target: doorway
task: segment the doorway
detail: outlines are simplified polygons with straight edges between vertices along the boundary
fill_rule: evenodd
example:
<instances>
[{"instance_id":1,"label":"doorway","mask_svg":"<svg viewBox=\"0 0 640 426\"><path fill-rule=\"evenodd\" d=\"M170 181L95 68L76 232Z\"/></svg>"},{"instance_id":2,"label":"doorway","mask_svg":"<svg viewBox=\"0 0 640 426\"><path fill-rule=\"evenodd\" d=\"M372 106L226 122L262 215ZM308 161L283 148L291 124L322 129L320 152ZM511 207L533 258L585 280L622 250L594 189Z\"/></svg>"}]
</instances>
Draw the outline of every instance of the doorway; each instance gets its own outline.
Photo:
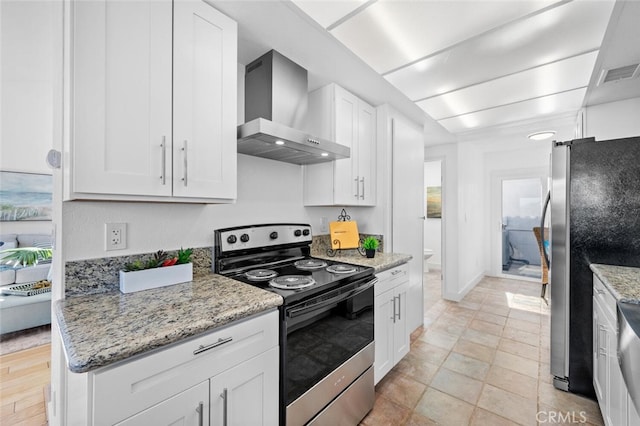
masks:
<instances>
[{"instance_id":1,"label":"doorway","mask_svg":"<svg viewBox=\"0 0 640 426\"><path fill-rule=\"evenodd\" d=\"M431 159L425 162L424 191L423 189L425 222L424 231L424 260L424 311L426 314L436 302L442 298L443 291L442 287L443 275L443 230L444 210L443 159Z\"/></svg>"},{"instance_id":2,"label":"doorway","mask_svg":"<svg viewBox=\"0 0 640 426\"><path fill-rule=\"evenodd\" d=\"M533 232L533 228L540 225L542 207L544 200L544 180L539 177L519 177L501 179L501 272L506 276L539 281L541 277L541 259L537 241Z\"/></svg>"}]
</instances>

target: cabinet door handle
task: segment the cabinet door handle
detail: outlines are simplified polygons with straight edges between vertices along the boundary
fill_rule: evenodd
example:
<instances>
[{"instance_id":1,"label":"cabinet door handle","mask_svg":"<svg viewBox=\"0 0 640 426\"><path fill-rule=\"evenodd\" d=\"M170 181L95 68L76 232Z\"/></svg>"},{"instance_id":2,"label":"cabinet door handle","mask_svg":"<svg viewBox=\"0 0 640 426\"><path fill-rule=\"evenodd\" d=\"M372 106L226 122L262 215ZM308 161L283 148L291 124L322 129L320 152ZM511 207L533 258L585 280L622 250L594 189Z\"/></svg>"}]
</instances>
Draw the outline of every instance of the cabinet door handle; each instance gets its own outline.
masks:
<instances>
[{"instance_id":1,"label":"cabinet door handle","mask_svg":"<svg viewBox=\"0 0 640 426\"><path fill-rule=\"evenodd\" d=\"M224 388L222 394L221 392L220 396L223 400L223 426L227 426L228 422L228 389Z\"/></svg>"},{"instance_id":2,"label":"cabinet door handle","mask_svg":"<svg viewBox=\"0 0 640 426\"><path fill-rule=\"evenodd\" d=\"M359 187L359 177L356 177L354 180L356 184L356 193L355 195L356 199L359 198L359 192L360 194Z\"/></svg>"},{"instance_id":3,"label":"cabinet door handle","mask_svg":"<svg viewBox=\"0 0 640 426\"><path fill-rule=\"evenodd\" d=\"M391 303L393 304L393 314L391 318L393 321L394 324L396 321L396 311L395 296L391 299Z\"/></svg>"},{"instance_id":4,"label":"cabinet door handle","mask_svg":"<svg viewBox=\"0 0 640 426\"><path fill-rule=\"evenodd\" d=\"M204 405L202 401L200 401L198 407L197 406L196 411L198 414L198 425L200 426L204 426Z\"/></svg>"},{"instance_id":5,"label":"cabinet door handle","mask_svg":"<svg viewBox=\"0 0 640 426\"><path fill-rule=\"evenodd\" d=\"M211 344L206 346L202 345L198 346L200 347L194 351L193 354L196 355L222 345L228 343L232 341L232 337L227 337L229 338L219 338L217 342Z\"/></svg>"},{"instance_id":6,"label":"cabinet door handle","mask_svg":"<svg viewBox=\"0 0 640 426\"><path fill-rule=\"evenodd\" d=\"M365 179L363 176L360 181L362 184L362 193L360 197L360 198L364 200L365 198Z\"/></svg>"},{"instance_id":7,"label":"cabinet door handle","mask_svg":"<svg viewBox=\"0 0 640 426\"><path fill-rule=\"evenodd\" d=\"M398 302L398 320L401 320L401 295L399 295L397 296Z\"/></svg>"},{"instance_id":8,"label":"cabinet door handle","mask_svg":"<svg viewBox=\"0 0 640 426\"><path fill-rule=\"evenodd\" d=\"M162 149L162 156L161 175L162 185L166 185L166 136L163 136L161 145Z\"/></svg>"},{"instance_id":9,"label":"cabinet door handle","mask_svg":"<svg viewBox=\"0 0 640 426\"><path fill-rule=\"evenodd\" d=\"M183 178L183 180L185 188L188 184L188 151L187 153L188 141L184 139L184 142L182 150L184 153L184 158L183 156L184 162L184 167Z\"/></svg>"}]
</instances>

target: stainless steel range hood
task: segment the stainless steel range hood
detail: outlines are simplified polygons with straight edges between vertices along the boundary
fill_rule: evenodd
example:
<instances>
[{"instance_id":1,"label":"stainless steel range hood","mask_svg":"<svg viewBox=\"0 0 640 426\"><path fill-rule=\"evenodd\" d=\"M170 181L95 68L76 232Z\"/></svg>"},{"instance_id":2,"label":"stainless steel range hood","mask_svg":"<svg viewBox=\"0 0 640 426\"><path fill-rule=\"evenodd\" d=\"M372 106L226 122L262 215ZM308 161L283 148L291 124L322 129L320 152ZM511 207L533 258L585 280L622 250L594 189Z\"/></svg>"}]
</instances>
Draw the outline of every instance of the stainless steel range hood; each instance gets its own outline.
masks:
<instances>
[{"instance_id":1,"label":"stainless steel range hood","mask_svg":"<svg viewBox=\"0 0 640 426\"><path fill-rule=\"evenodd\" d=\"M300 129L305 127L308 95L307 90L307 71L287 58L272 50L246 66L245 77L245 124L238 126L238 153L256 156L297 164L314 164L350 157L350 148L336 143L316 137Z\"/></svg>"}]
</instances>

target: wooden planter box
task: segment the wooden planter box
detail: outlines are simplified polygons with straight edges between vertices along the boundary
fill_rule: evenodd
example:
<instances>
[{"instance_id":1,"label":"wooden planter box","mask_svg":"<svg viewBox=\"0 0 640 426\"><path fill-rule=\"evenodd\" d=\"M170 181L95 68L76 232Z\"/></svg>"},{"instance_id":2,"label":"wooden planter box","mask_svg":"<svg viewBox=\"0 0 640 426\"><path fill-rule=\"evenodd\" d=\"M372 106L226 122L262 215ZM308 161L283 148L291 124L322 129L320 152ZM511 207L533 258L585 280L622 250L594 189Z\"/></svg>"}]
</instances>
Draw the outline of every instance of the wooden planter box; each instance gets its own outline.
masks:
<instances>
[{"instance_id":1,"label":"wooden planter box","mask_svg":"<svg viewBox=\"0 0 640 426\"><path fill-rule=\"evenodd\" d=\"M193 272L192 263L148 269L144 270L127 272L120 270L119 277L120 291L123 293L129 293L172 285L192 281L193 277Z\"/></svg>"}]
</instances>

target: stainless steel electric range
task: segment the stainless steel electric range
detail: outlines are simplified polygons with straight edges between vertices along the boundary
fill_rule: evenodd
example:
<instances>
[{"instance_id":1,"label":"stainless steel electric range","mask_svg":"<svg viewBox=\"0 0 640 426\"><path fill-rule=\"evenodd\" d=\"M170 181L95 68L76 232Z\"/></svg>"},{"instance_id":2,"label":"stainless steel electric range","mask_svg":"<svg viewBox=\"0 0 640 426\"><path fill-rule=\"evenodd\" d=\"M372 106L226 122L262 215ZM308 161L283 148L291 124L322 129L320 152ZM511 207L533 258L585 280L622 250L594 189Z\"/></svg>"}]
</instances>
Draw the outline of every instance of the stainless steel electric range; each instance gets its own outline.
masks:
<instances>
[{"instance_id":1,"label":"stainless steel electric range","mask_svg":"<svg viewBox=\"0 0 640 426\"><path fill-rule=\"evenodd\" d=\"M373 287L376 281L373 268L360 266L311 257L310 250L312 239L311 226L307 224L267 224L215 230L213 272L277 293L284 298L280 311L280 424L290 426L309 424L356 425L372 409L375 398L373 373L374 347Z\"/></svg>"}]
</instances>

